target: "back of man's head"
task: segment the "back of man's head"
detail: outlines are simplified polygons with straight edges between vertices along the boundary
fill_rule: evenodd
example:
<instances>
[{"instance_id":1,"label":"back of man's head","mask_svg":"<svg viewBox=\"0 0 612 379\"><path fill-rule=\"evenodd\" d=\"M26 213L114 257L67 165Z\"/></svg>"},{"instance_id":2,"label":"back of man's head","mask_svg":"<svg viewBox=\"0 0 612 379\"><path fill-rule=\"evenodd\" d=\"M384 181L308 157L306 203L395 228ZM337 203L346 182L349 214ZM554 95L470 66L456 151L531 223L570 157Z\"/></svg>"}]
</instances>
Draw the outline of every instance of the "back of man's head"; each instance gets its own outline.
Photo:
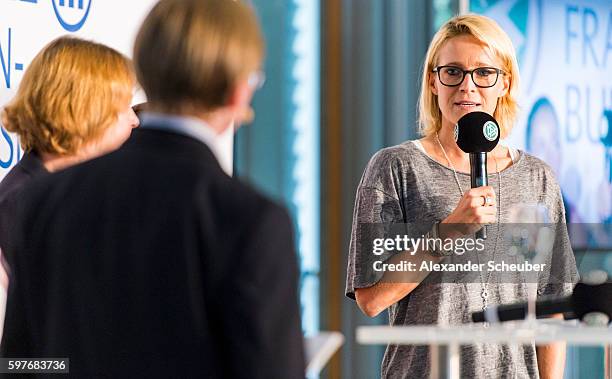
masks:
<instances>
[{"instance_id":1,"label":"back of man's head","mask_svg":"<svg viewBox=\"0 0 612 379\"><path fill-rule=\"evenodd\" d=\"M263 57L264 43L257 19L252 9L239 0L161 0L155 6L144 21L137 36L133 55L137 77L147 96L151 109L172 113L183 113L192 111L207 112L214 110L224 105L233 88L238 81L247 79L250 74L259 68Z\"/></svg>"}]
</instances>

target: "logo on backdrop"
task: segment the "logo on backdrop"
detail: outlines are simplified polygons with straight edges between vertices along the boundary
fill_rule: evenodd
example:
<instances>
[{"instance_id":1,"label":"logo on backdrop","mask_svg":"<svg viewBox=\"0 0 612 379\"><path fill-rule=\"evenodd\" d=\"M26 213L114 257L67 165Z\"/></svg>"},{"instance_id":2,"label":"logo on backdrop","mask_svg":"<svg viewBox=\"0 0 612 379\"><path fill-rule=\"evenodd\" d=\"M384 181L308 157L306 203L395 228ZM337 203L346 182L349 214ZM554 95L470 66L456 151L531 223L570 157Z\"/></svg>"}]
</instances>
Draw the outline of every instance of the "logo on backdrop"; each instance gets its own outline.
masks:
<instances>
[{"instance_id":1,"label":"logo on backdrop","mask_svg":"<svg viewBox=\"0 0 612 379\"><path fill-rule=\"evenodd\" d=\"M93 0L52 0L52 3L55 14L59 22L64 29L70 32L75 32L81 29L85 23L89 15L91 4Z\"/></svg>"},{"instance_id":2,"label":"logo on backdrop","mask_svg":"<svg viewBox=\"0 0 612 379\"><path fill-rule=\"evenodd\" d=\"M612 222L612 128L612 82L610 57L612 52L611 36L612 28L612 2L581 0L470 0L470 10L493 18L507 32L516 48L521 71L522 93L522 104L532 104L528 119L522 116L510 139L520 147L525 142L528 151L542 159L552 167L561 185L569 219L572 223L587 222Z\"/></svg>"}]
</instances>

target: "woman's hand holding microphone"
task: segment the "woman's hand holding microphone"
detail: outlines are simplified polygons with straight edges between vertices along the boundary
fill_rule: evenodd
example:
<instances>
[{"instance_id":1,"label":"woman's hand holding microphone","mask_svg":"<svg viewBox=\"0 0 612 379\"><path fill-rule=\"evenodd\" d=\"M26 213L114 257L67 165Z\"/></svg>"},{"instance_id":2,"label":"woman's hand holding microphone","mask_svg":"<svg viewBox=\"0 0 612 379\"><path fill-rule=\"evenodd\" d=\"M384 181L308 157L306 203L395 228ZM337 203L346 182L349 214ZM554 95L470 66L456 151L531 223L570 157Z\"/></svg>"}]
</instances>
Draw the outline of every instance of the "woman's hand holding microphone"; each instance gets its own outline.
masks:
<instances>
[{"instance_id":1,"label":"woman's hand holding microphone","mask_svg":"<svg viewBox=\"0 0 612 379\"><path fill-rule=\"evenodd\" d=\"M497 214L497 202L495 192L491 186L484 186L473 188L463 194L457 206L449 216L440 222L440 235L444 238L457 238L472 234L481 229L484 224L491 224L495 223Z\"/></svg>"}]
</instances>

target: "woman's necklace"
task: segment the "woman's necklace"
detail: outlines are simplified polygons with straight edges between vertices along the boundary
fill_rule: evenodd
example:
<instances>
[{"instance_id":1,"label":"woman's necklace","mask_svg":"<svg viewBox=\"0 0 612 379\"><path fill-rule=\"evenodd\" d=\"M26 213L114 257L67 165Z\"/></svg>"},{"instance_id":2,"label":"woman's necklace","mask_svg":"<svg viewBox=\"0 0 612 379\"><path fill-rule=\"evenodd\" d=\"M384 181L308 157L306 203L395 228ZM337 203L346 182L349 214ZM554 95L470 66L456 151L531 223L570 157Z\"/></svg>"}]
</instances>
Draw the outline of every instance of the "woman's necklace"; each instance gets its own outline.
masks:
<instances>
[{"instance_id":1,"label":"woman's necklace","mask_svg":"<svg viewBox=\"0 0 612 379\"><path fill-rule=\"evenodd\" d=\"M497 199L498 207L497 230L493 254L493 261L495 258L497 245L499 232L499 216L501 213L501 188L502 184L501 179L501 174L499 170L497 159L493 156L498 177L498 197ZM493 271L489 271L485 282L481 271L479 271L482 291L481 292L481 297L483 301L483 312L488 308L488 284ZM452 169L456 183L458 187L461 198L464 193L458 178L457 172L447 154L440 140L437 131L436 133L436 139L449 166ZM479 254L476 254L478 265L480 266Z\"/></svg>"}]
</instances>

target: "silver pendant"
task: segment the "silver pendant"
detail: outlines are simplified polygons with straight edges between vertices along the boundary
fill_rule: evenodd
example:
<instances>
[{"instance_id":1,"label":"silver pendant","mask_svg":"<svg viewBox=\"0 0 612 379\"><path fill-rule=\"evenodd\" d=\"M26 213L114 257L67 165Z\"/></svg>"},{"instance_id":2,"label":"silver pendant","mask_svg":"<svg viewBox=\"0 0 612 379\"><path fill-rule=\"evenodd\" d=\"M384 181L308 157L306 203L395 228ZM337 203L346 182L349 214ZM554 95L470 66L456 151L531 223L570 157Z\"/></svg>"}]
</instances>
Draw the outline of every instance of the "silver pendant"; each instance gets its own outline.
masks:
<instances>
[{"instance_id":1,"label":"silver pendant","mask_svg":"<svg viewBox=\"0 0 612 379\"><path fill-rule=\"evenodd\" d=\"M483 311L487 309L488 303L488 295L489 297L488 291L487 289L483 287L481 294L481 296L483 300Z\"/></svg>"}]
</instances>

